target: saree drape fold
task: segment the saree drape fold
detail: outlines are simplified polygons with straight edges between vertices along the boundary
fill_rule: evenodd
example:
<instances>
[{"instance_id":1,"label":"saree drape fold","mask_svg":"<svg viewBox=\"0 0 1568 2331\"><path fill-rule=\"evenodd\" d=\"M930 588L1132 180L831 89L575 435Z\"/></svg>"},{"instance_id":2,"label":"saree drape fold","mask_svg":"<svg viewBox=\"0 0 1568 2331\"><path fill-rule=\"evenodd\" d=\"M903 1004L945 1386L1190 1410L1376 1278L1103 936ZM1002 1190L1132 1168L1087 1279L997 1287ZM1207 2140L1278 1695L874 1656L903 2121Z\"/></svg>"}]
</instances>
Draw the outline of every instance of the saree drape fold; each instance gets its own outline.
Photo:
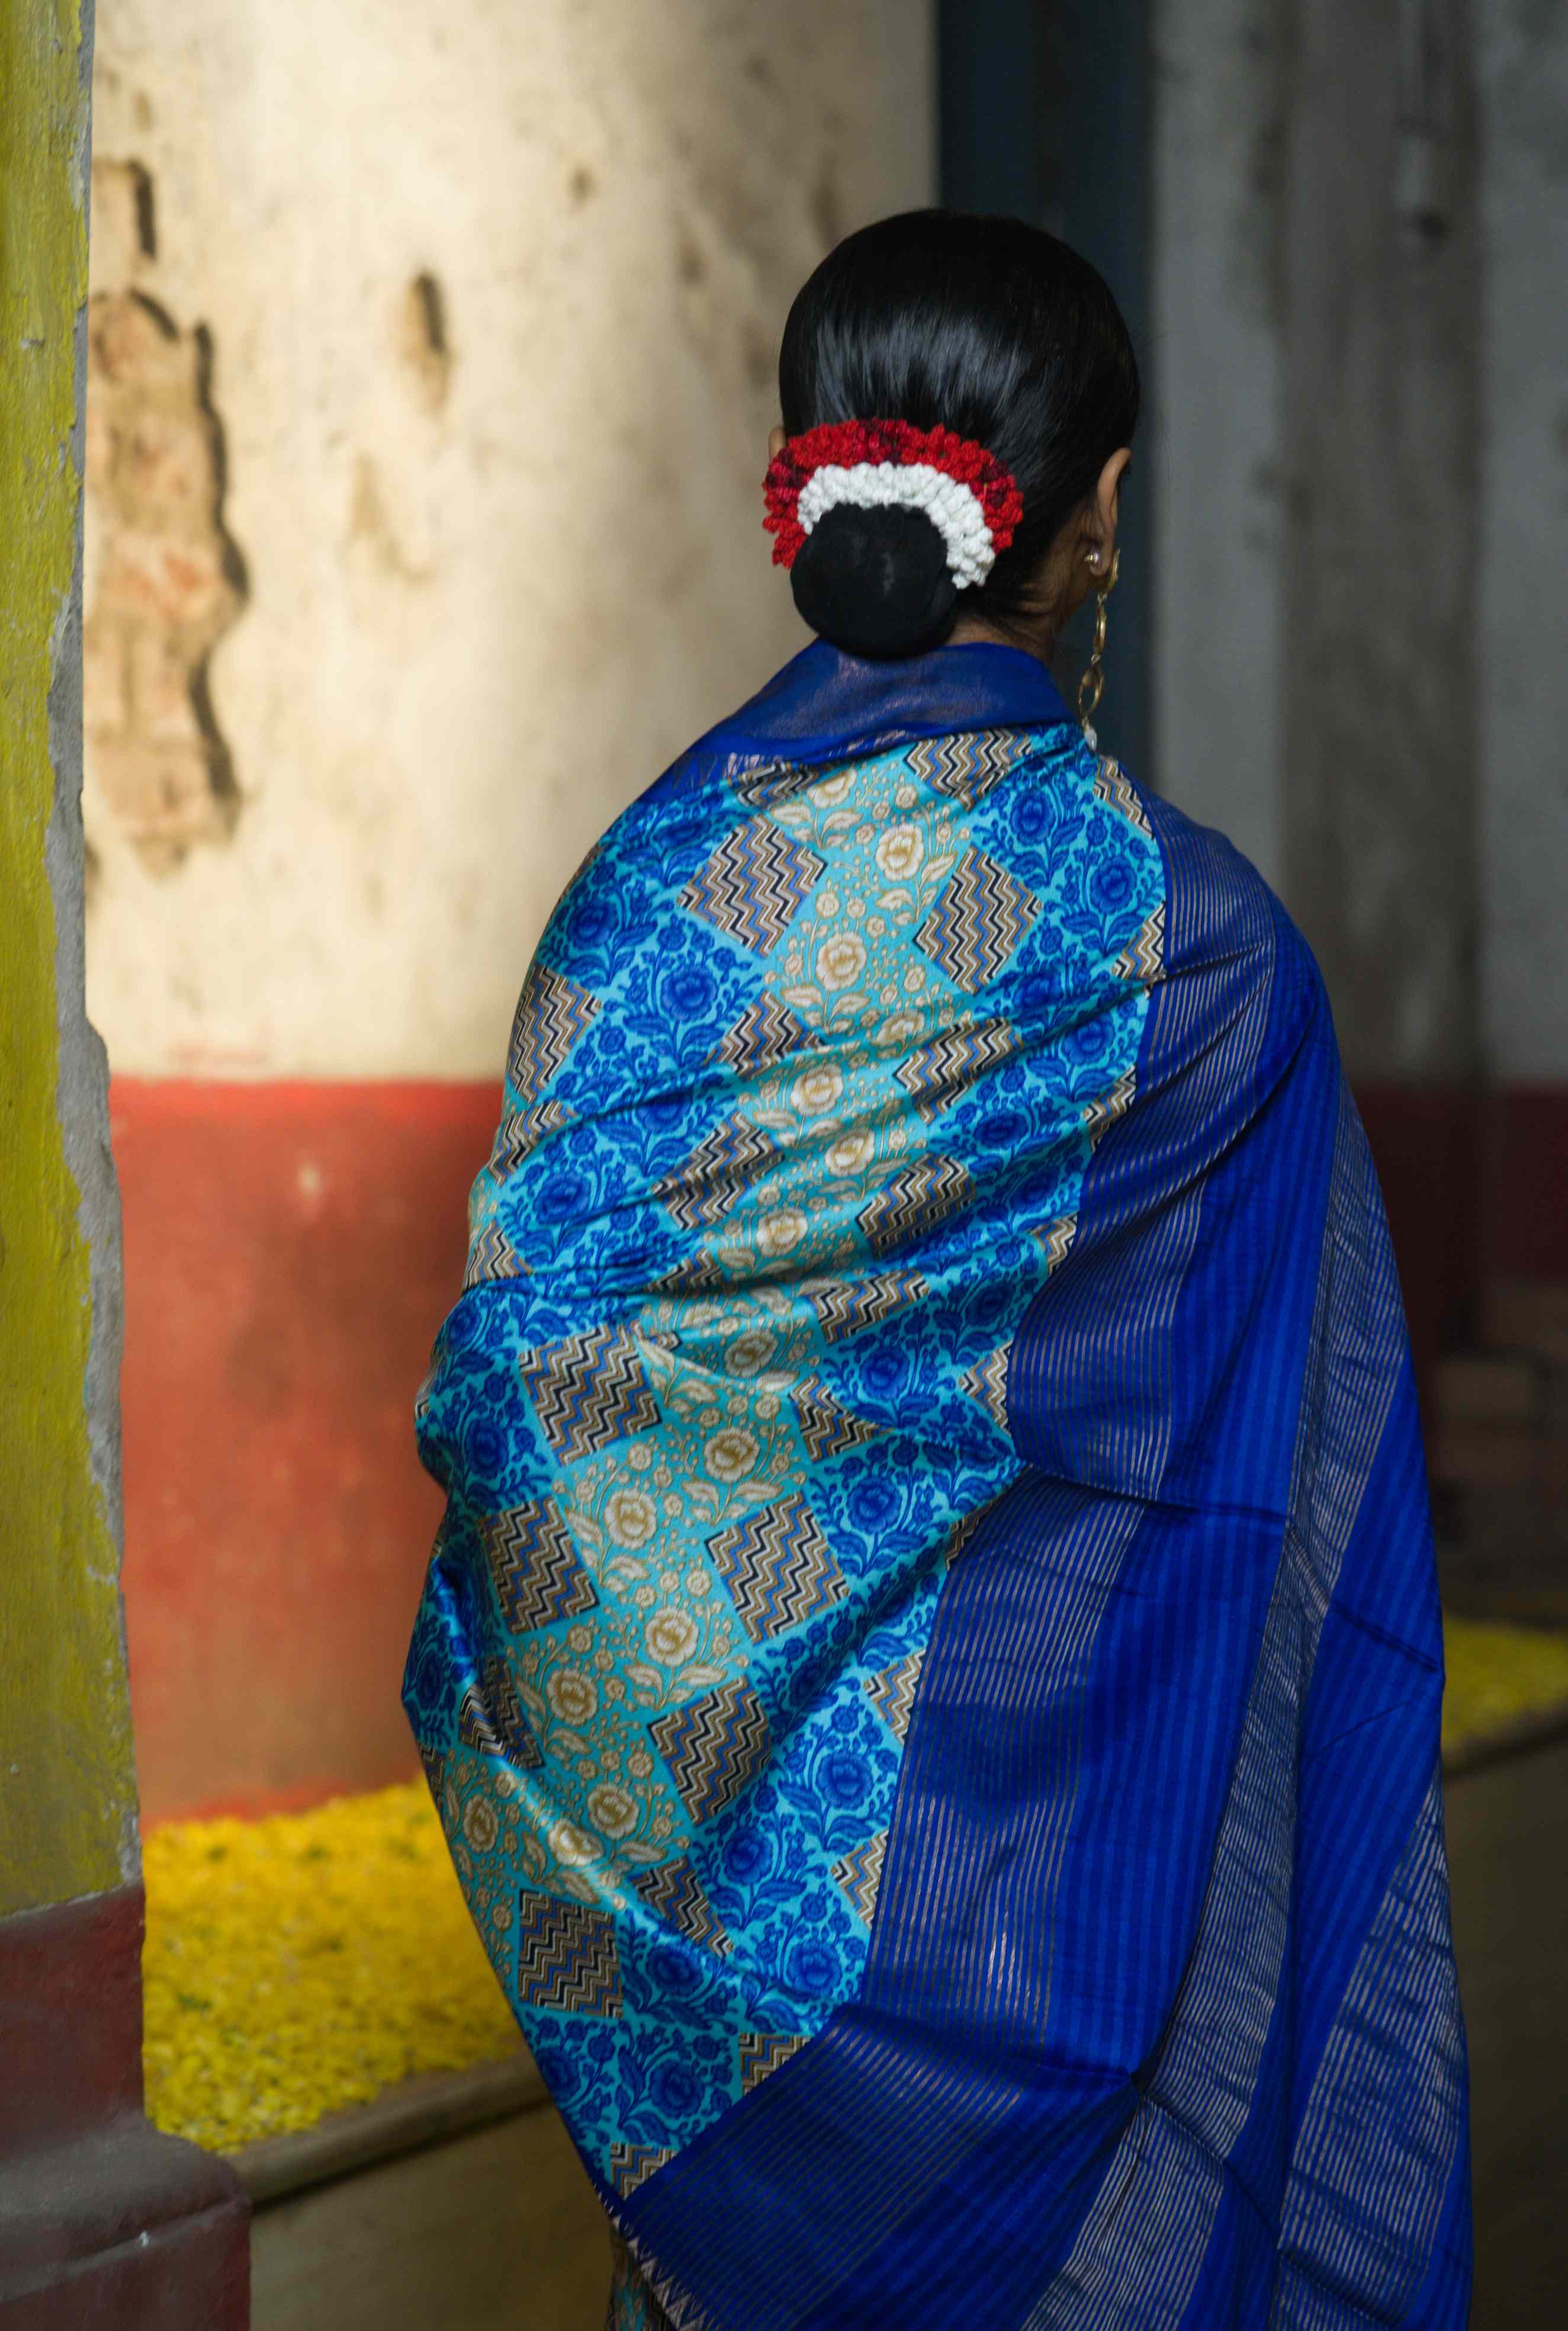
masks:
<instances>
[{"instance_id":1,"label":"saree drape fold","mask_svg":"<svg viewBox=\"0 0 1568 2331\"><path fill-rule=\"evenodd\" d=\"M1438 1765L1441 1638L1408 1349L1380 1200L1312 958L1270 892L1232 850L1089 753L1042 668L1011 650L971 646L878 667L815 646L666 773L612 828L557 907L522 991L496 1149L474 1189L470 1271L419 1399L421 1451L449 1498L410 1655L404 1697L478 1929L658 2317L711 2331L903 2324L988 2331L1462 2325L1469 2287L1465 2061L1449 1939Z\"/></svg>"}]
</instances>

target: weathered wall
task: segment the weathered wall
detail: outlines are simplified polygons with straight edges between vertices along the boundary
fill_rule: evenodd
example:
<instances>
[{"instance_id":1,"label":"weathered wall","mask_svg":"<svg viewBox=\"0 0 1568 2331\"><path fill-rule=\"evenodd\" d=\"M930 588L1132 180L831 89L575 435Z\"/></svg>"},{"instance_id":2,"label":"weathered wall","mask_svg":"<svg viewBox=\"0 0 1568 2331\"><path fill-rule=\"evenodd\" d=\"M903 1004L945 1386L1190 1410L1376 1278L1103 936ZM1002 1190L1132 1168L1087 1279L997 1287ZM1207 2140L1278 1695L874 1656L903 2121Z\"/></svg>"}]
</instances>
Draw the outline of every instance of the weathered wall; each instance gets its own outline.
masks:
<instances>
[{"instance_id":1,"label":"weathered wall","mask_svg":"<svg viewBox=\"0 0 1568 2331\"><path fill-rule=\"evenodd\" d=\"M804 642L760 521L777 336L797 283L844 229L932 192L929 0L813 0L782 14L756 0L485 0L454 14L426 0L319 9L306 0L103 0L98 64L87 595L90 982L111 1057L127 1243L126 1471L128 1620L144 1803L151 1818L199 1804L263 1805L383 1780L412 1761L396 1682L438 1500L412 1456L411 1399L461 1271L465 1187L487 1149L515 993L547 909L594 838L672 755Z\"/></svg>"},{"instance_id":2,"label":"weathered wall","mask_svg":"<svg viewBox=\"0 0 1568 2331\"><path fill-rule=\"evenodd\" d=\"M1277 886L1284 880L1282 520L1284 471L1284 165L1291 24L1290 0L1155 0L1155 374L1158 387L1152 462L1155 542L1155 772L1159 784L1190 813L1221 828Z\"/></svg>"},{"instance_id":3,"label":"weathered wall","mask_svg":"<svg viewBox=\"0 0 1568 2331\"><path fill-rule=\"evenodd\" d=\"M0 11L0 319L6 357L0 369L0 1535L5 1577L0 1599L0 1916L112 1888L136 1874L135 1810L118 1588L119 1222L106 1139L103 1053L83 1014L79 548L82 311L86 292L87 51L74 0Z\"/></svg>"},{"instance_id":4,"label":"weathered wall","mask_svg":"<svg viewBox=\"0 0 1568 2331\"><path fill-rule=\"evenodd\" d=\"M1458 0L1399 0L1308 9L1295 0L1160 0L1155 13L1157 68L1161 773L1176 799L1228 831L1282 890L1324 962L1351 1071L1371 1080L1464 1078L1477 1066L1475 670L1480 273L1469 30Z\"/></svg>"},{"instance_id":5,"label":"weathered wall","mask_svg":"<svg viewBox=\"0 0 1568 2331\"><path fill-rule=\"evenodd\" d=\"M1558 0L1156 0L1156 498L1160 588L1155 766L1174 799L1230 832L1276 883L1318 951L1389 1199L1419 1351L1426 1359L1472 1315L1483 1275L1568 1278L1568 1212L1539 1198L1568 1172L1568 663L1561 647L1568 623L1568 9Z\"/></svg>"},{"instance_id":6,"label":"weathered wall","mask_svg":"<svg viewBox=\"0 0 1568 2331\"><path fill-rule=\"evenodd\" d=\"M170 574L169 545L213 486L193 396L211 406L223 447L222 521L240 614L213 651L207 688L223 801L191 804L197 839L181 858L168 816L150 858L144 839L171 756L193 756L191 729L160 737L156 705L122 707L119 679L90 686L89 834L96 857L91 1001L118 1074L491 1075L499 1059L521 966L554 896L602 826L701 725L731 707L801 639L785 587L770 570L758 498L779 326L796 284L844 226L927 195L930 171L926 10L898 0L813 0L785 14L743 0L555 0L445 9L428 0L322 8L295 0L105 0L99 43L97 154L143 173L140 230L100 238L92 285L123 340L130 290L160 311L120 364L163 368L89 528L89 625L131 630L157 596L163 639L177 629L179 593L211 594L211 557ZM177 412L166 375L205 370Z\"/></svg>"},{"instance_id":7,"label":"weathered wall","mask_svg":"<svg viewBox=\"0 0 1568 2331\"><path fill-rule=\"evenodd\" d=\"M1284 891L1320 946L1353 1066L1375 1081L1562 1084L1568 1073L1568 661L1562 649L1568 610L1568 7L1560 0L1389 0L1308 10L1297 0L1155 0L1160 773L1175 799L1230 832Z\"/></svg>"},{"instance_id":8,"label":"weathered wall","mask_svg":"<svg viewBox=\"0 0 1568 2331\"><path fill-rule=\"evenodd\" d=\"M1473 55L1463 0L1363 0L1354 14L1355 70L1346 71L1347 11L1303 7L1296 33L1285 234L1288 535L1284 551L1286 881L1290 904L1319 954L1352 1078L1420 1082L1468 1080L1478 1066L1475 670L1480 260L1474 166Z\"/></svg>"},{"instance_id":9,"label":"weathered wall","mask_svg":"<svg viewBox=\"0 0 1568 2331\"><path fill-rule=\"evenodd\" d=\"M1477 0L1484 173L1484 516L1478 642L1481 698L1479 740L1483 785L1484 1020L1487 1057L1501 1079L1534 1084L1568 1081L1568 8L1563 0Z\"/></svg>"}]
</instances>

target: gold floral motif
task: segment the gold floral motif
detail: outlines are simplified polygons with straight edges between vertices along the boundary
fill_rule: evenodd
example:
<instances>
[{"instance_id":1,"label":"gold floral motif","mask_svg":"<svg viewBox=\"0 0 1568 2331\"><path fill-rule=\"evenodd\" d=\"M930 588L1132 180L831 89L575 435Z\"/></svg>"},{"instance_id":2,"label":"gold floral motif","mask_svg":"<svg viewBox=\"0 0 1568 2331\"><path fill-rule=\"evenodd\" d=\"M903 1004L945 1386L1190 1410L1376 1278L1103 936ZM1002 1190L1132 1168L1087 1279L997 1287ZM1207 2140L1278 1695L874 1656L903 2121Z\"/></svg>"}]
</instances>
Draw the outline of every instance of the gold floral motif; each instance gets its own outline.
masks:
<instances>
[{"instance_id":1,"label":"gold floral motif","mask_svg":"<svg viewBox=\"0 0 1568 2331\"><path fill-rule=\"evenodd\" d=\"M917 871L926 856L925 842L918 826L913 823L904 823L890 828L877 843L875 854L878 869L889 880L899 883L907 881Z\"/></svg>"},{"instance_id":2,"label":"gold floral motif","mask_svg":"<svg viewBox=\"0 0 1568 2331\"><path fill-rule=\"evenodd\" d=\"M671 1668L681 1666L690 1660L699 1641L699 1630L689 1613L672 1604L667 1604L653 1614L644 1627L643 1637L651 1656L661 1666Z\"/></svg>"},{"instance_id":3,"label":"gold floral motif","mask_svg":"<svg viewBox=\"0 0 1568 2331\"><path fill-rule=\"evenodd\" d=\"M607 1498L604 1509L604 1528L612 1542L620 1547L636 1550L646 1545L657 1528L657 1511L653 1499L642 1491L629 1488L616 1490Z\"/></svg>"},{"instance_id":4,"label":"gold floral motif","mask_svg":"<svg viewBox=\"0 0 1568 2331\"><path fill-rule=\"evenodd\" d=\"M711 1479L721 1483L731 1484L748 1478L756 1470L761 1451L757 1438L744 1427L730 1425L715 1433L706 1441L703 1451L704 1470Z\"/></svg>"},{"instance_id":5,"label":"gold floral motif","mask_svg":"<svg viewBox=\"0 0 1568 2331\"><path fill-rule=\"evenodd\" d=\"M545 1697L552 1712L568 1725L579 1726L591 1720L597 1709L599 1694L593 1679L578 1669L558 1667L547 1679L545 1688Z\"/></svg>"},{"instance_id":6,"label":"gold floral motif","mask_svg":"<svg viewBox=\"0 0 1568 2331\"><path fill-rule=\"evenodd\" d=\"M562 1820L552 1824L547 1834L548 1846L558 1863L568 1869L591 1862L596 1858L597 1850L593 1840L584 1831L569 1822Z\"/></svg>"},{"instance_id":7,"label":"gold floral motif","mask_svg":"<svg viewBox=\"0 0 1568 2331\"><path fill-rule=\"evenodd\" d=\"M865 943L854 933L841 932L824 941L816 953L814 966L817 978L826 992L839 993L854 986L865 967L868 957Z\"/></svg>"},{"instance_id":8,"label":"gold floral motif","mask_svg":"<svg viewBox=\"0 0 1568 2331\"><path fill-rule=\"evenodd\" d=\"M595 1827L604 1838L619 1840L628 1835L637 1827L639 1803L627 1790L614 1784L606 1784L594 1789L588 1798L588 1813Z\"/></svg>"},{"instance_id":9,"label":"gold floral motif","mask_svg":"<svg viewBox=\"0 0 1568 2331\"><path fill-rule=\"evenodd\" d=\"M469 1798L463 1808L461 1832L466 1842L477 1852L487 1853L494 1847L499 1833L499 1821L489 1794L477 1794Z\"/></svg>"},{"instance_id":10,"label":"gold floral motif","mask_svg":"<svg viewBox=\"0 0 1568 2331\"><path fill-rule=\"evenodd\" d=\"M844 1091L844 1078L837 1068L830 1064L819 1064L806 1070L795 1080L790 1093L791 1105L801 1117L823 1118L837 1106Z\"/></svg>"}]
</instances>

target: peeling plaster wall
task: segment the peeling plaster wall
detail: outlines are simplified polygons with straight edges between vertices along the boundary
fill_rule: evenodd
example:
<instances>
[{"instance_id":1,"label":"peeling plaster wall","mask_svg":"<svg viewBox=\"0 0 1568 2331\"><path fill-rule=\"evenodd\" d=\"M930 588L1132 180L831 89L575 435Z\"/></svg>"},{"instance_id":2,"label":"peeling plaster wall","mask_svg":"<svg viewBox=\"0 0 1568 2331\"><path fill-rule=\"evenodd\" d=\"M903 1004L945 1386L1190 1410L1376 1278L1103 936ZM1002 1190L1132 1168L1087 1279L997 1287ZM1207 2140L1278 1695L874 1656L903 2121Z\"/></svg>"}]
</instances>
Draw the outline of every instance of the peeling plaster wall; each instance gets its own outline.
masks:
<instances>
[{"instance_id":1,"label":"peeling plaster wall","mask_svg":"<svg viewBox=\"0 0 1568 2331\"><path fill-rule=\"evenodd\" d=\"M1479 642L1483 788L1484 1009L1487 1061L1498 1079L1533 1083L1568 1081L1568 6L1563 0L1479 0L1478 11L1484 172L1484 500Z\"/></svg>"},{"instance_id":2,"label":"peeling plaster wall","mask_svg":"<svg viewBox=\"0 0 1568 2331\"><path fill-rule=\"evenodd\" d=\"M277 1806L395 1779L415 1766L397 1682L441 1498L414 1457L411 1408L434 1331L461 1280L465 1193L490 1143L515 994L547 910L595 837L670 757L805 642L760 520L777 338L797 284L845 229L933 193L932 0L482 0L454 13L429 0L103 0L97 67L87 574L90 989L109 1048L127 1262L124 1413L127 1617L144 1817Z\"/></svg>"},{"instance_id":3,"label":"peeling plaster wall","mask_svg":"<svg viewBox=\"0 0 1568 2331\"><path fill-rule=\"evenodd\" d=\"M604 823L702 727L734 705L803 640L759 524L776 340L791 293L832 240L851 225L931 194L930 11L908 0L810 0L786 13L732 0L483 0L456 14L426 1L103 0L95 89L97 154L146 173L153 251L106 246L94 293L137 289L182 332L208 335L207 396L224 444L223 527L243 551L249 599L210 657L210 714L233 770L229 813L182 853L148 854L90 749L90 996L117 1072L195 1076L493 1077L524 965L553 899ZM88 605L110 538L112 512L90 511Z\"/></svg>"}]
</instances>

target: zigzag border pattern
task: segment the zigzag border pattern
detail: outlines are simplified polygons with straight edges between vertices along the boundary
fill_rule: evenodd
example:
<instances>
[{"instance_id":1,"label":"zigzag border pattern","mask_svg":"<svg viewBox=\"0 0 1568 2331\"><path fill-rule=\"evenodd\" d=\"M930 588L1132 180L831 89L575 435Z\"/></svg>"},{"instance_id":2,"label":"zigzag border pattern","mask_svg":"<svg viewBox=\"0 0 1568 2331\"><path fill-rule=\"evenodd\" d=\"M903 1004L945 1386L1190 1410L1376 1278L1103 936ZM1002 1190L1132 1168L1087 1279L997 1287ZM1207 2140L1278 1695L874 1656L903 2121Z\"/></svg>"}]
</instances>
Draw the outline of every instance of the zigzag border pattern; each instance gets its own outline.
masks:
<instances>
[{"instance_id":1,"label":"zigzag border pattern","mask_svg":"<svg viewBox=\"0 0 1568 2331\"><path fill-rule=\"evenodd\" d=\"M832 1343L876 1325L904 1306L923 1299L928 1291L927 1282L918 1270L898 1270L870 1276L857 1282L824 1280L803 1281L798 1289L811 1305L825 1341Z\"/></svg>"},{"instance_id":2,"label":"zigzag border pattern","mask_svg":"<svg viewBox=\"0 0 1568 2331\"><path fill-rule=\"evenodd\" d=\"M610 2147L608 2157L611 2181L622 2198L629 2198L660 2168L675 2157L675 2148L660 2148L627 2142L617 2142Z\"/></svg>"},{"instance_id":3,"label":"zigzag border pattern","mask_svg":"<svg viewBox=\"0 0 1568 2331\"><path fill-rule=\"evenodd\" d=\"M923 1648L863 1679L863 1687L884 1722L900 1741L906 1737L912 1715L919 1677L926 1655Z\"/></svg>"},{"instance_id":4,"label":"zigzag border pattern","mask_svg":"<svg viewBox=\"0 0 1568 2331\"><path fill-rule=\"evenodd\" d=\"M520 1707L509 1672L502 1660L492 1657L482 1661L480 1675L465 1690L459 1709L457 1731L460 1743L476 1753L495 1758L519 1769L537 1770L543 1765L543 1752Z\"/></svg>"},{"instance_id":5,"label":"zigzag border pattern","mask_svg":"<svg viewBox=\"0 0 1568 2331\"><path fill-rule=\"evenodd\" d=\"M706 1137L678 1170L654 1185L654 1194L679 1225L689 1232L715 1225L732 1211L750 1185L768 1172L779 1158L778 1146L765 1130L737 1115L728 1118Z\"/></svg>"},{"instance_id":6,"label":"zigzag border pattern","mask_svg":"<svg viewBox=\"0 0 1568 2331\"><path fill-rule=\"evenodd\" d=\"M706 1541L747 1635L756 1643L769 1640L843 1598L849 1588L813 1513L803 1497L797 1493L763 1508L717 1533Z\"/></svg>"},{"instance_id":7,"label":"zigzag border pattern","mask_svg":"<svg viewBox=\"0 0 1568 2331\"><path fill-rule=\"evenodd\" d=\"M632 1882L637 1893L655 1914L689 1942L708 1948L720 1957L729 1955L734 1946L711 1904L689 1858L685 1857L633 1874Z\"/></svg>"},{"instance_id":8,"label":"zigzag border pattern","mask_svg":"<svg viewBox=\"0 0 1568 2331\"><path fill-rule=\"evenodd\" d=\"M491 1170L501 1175L515 1170L534 1150L546 1135L573 1121L575 1112L556 1101L546 1101L519 1111L508 1110L502 1118L490 1159Z\"/></svg>"},{"instance_id":9,"label":"zigzag border pattern","mask_svg":"<svg viewBox=\"0 0 1568 2331\"><path fill-rule=\"evenodd\" d=\"M896 1080L910 1096L920 1116L928 1122L963 1098L990 1070L1019 1050L1020 1039L1008 1022L995 1017L943 1034L913 1051L893 1070Z\"/></svg>"},{"instance_id":10,"label":"zigzag border pattern","mask_svg":"<svg viewBox=\"0 0 1568 2331\"><path fill-rule=\"evenodd\" d=\"M573 1617L597 1604L599 1599L591 1575L579 1558L569 1530L551 1500L527 1503L480 1518L479 1532L503 1622L514 1634Z\"/></svg>"},{"instance_id":11,"label":"zigzag border pattern","mask_svg":"<svg viewBox=\"0 0 1568 2331\"><path fill-rule=\"evenodd\" d=\"M971 845L915 936L915 943L963 993L974 994L995 979L1027 936L1041 910L1039 897L994 858Z\"/></svg>"},{"instance_id":12,"label":"zigzag border pattern","mask_svg":"<svg viewBox=\"0 0 1568 2331\"><path fill-rule=\"evenodd\" d=\"M1092 786L1094 796L1120 813L1147 839L1154 840L1153 829L1134 788L1117 761L1105 756L1099 761Z\"/></svg>"},{"instance_id":13,"label":"zigzag border pattern","mask_svg":"<svg viewBox=\"0 0 1568 2331\"><path fill-rule=\"evenodd\" d=\"M670 1270L658 1277L652 1283L656 1291L671 1296L700 1297L718 1292L727 1288L731 1282L722 1265L713 1253L704 1251L696 1254L684 1256Z\"/></svg>"},{"instance_id":14,"label":"zigzag border pattern","mask_svg":"<svg viewBox=\"0 0 1568 2331\"><path fill-rule=\"evenodd\" d=\"M525 1105L536 1099L563 1064L573 1045L600 1011L600 1002L589 991L536 959L526 975L514 1022L507 1066L508 1081Z\"/></svg>"},{"instance_id":15,"label":"zigzag border pattern","mask_svg":"<svg viewBox=\"0 0 1568 2331\"><path fill-rule=\"evenodd\" d=\"M1163 899L1147 917L1131 942L1110 965L1113 976L1151 986L1164 976L1165 903Z\"/></svg>"},{"instance_id":16,"label":"zigzag border pattern","mask_svg":"<svg viewBox=\"0 0 1568 2331\"><path fill-rule=\"evenodd\" d=\"M1064 1262L1073 1244L1078 1228L1078 1217L1075 1213L1058 1217L1031 1233L1046 1251L1048 1277Z\"/></svg>"},{"instance_id":17,"label":"zigzag border pattern","mask_svg":"<svg viewBox=\"0 0 1568 2331\"><path fill-rule=\"evenodd\" d=\"M1130 1108L1136 1093L1136 1068L1126 1070L1107 1091L1084 1107L1080 1120L1093 1147L1097 1146L1111 1127Z\"/></svg>"},{"instance_id":18,"label":"zigzag border pattern","mask_svg":"<svg viewBox=\"0 0 1568 2331\"><path fill-rule=\"evenodd\" d=\"M658 1718L648 1729L693 1822L699 1824L716 1816L735 1800L768 1759L773 1739L765 1710L755 1693L745 1685L727 1685Z\"/></svg>"},{"instance_id":19,"label":"zigzag border pattern","mask_svg":"<svg viewBox=\"0 0 1568 2331\"><path fill-rule=\"evenodd\" d=\"M889 1834L886 1830L877 1832L864 1843L840 1857L832 1864L832 1874L858 1917L870 1928L874 1919L879 1888Z\"/></svg>"},{"instance_id":20,"label":"zigzag border pattern","mask_svg":"<svg viewBox=\"0 0 1568 2331\"><path fill-rule=\"evenodd\" d=\"M1027 756L1039 741L1031 732L995 729L965 732L924 739L910 747L906 758L911 772L926 783L971 810Z\"/></svg>"},{"instance_id":21,"label":"zigzag border pattern","mask_svg":"<svg viewBox=\"0 0 1568 2331\"><path fill-rule=\"evenodd\" d=\"M520 1356L518 1365L542 1432L554 1452L569 1462L610 1444L614 1440L657 1427L660 1417L633 1338L623 1327L599 1327Z\"/></svg>"},{"instance_id":22,"label":"zigzag border pattern","mask_svg":"<svg viewBox=\"0 0 1568 2331\"><path fill-rule=\"evenodd\" d=\"M738 2036L737 2047L742 2096L746 2096L808 2044L805 2035L743 2031Z\"/></svg>"},{"instance_id":23,"label":"zigzag border pattern","mask_svg":"<svg viewBox=\"0 0 1568 2331\"><path fill-rule=\"evenodd\" d=\"M1004 1345L998 1347L960 1377L960 1390L983 1407L1001 1432L1008 1433L1010 1429L1006 1407L1006 1389L1011 1345Z\"/></svg>"},{"instance_id":24,"label":"zigzag border pattern","mask_svg":"<svg viewBox=\"0 0 1568 2331\"><path fill-rule=\"evenodd\" d=\"M828 1392L819 1377L813 1375L802 1380L793 1396L797 1422L812 1461L819 1463L876 1438L879 1428L851 1413Z\"/></svg>"},{"instance_id":25,"label":"zigzag border pattern","mask_svg":"<svg viewBox=\"0 0 1568 2331\"><path fill-rule=\"evenodd\" d=\"M821 856L760 815L732 831L680 893L680 905L755 954L767 954L777 944L813 888L827 869Z\"/></svg>"},{"instance_id":26,"label":"zigzag border pattern","mask_svg":"<svg viewBox=\"0 0 1568 2331\"><path fill-rule=\"evenodd\" d=\"M957 1159L939 1155L928 1155L916 1159L891 1178L858 1214L859 1224L873 1251L881 1258L925 1237L967 1206L973 1196L973 1185L966 1167Z\"/></svg>"},{"instance_id":27,"label":"zigzag border pattern","mask_svg":"<svg viewBox=\"0 0 1568 2331\"><path fill-rule=\"evenodd\" d=\"M476 1234L470 1250L462 1282L464 1291L491 1280L532 1276L530 1270L499 1224L492 1221Z\"/></svg>"},{"instance_id":28,"label":"zigzag border pattern","mask_svg":"<svg viewBox=\"0 0 1568 2331\"><path fill-rule=\"evenodd\" d=\"M518 1997L522 2003L559 2012L616 2018L622 2012L622 1987L613 1916L591 1906L529 1890L520 1894L515 1980Z\"/></svg>"},{"instance_id":29,"label":"zigzag border pattern","mask_svg":"<svg viewBox=\"0 0 1568 2331\"><path fill-rule=\"evenodd\" d=\"M743 1075L751 1075L775 1067L783 1060L812 1044L811 1035L804 1023L777 998L766 993L752 1002L719 1040L715 1055Z\"/></svg>"},{"instance_id":30,"label":"zigzag border pattern","mask_svg":"<svg viewBox=\"0 0 1568 2331\"><path fill-rule=\"evenodd\" d=\"M803 763L773 760L729 772L730 782L738 797L750 807L762 811L772 804L798 794L832 772L831 767Z\"/></svg>"}]
</instances>

